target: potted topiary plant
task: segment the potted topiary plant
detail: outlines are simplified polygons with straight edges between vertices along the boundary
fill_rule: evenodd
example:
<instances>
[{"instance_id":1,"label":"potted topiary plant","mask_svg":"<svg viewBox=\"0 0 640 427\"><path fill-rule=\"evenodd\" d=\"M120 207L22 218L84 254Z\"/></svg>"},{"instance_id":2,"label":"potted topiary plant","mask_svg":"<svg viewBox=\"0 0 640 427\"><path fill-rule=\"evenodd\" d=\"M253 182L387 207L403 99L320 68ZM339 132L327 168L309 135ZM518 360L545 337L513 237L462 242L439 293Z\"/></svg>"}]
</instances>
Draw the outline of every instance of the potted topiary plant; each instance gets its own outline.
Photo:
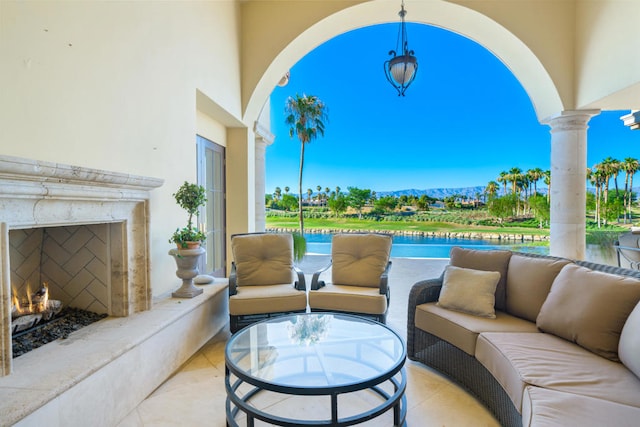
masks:
<instances>
[{"instance_id":1,"label":"potted topiary plant","mask_svg":"<svg viewBox=\"0 0 640 427\"><path fill-rule=\"evenodd\" d=\"M202 242L206 239L206 235L194 226L192 220L194 215L198 216L198 209L206 204L206 192L205 188L196 184L191 184L185 181L173 196L179 206L186 210L188 214L188 219L187 226L183 228L177 228L169 240L170 243L175 243L178 247L183 249L199 247Z\"/></svg>"},{"instance_id":2,"label":"potted topiary plant","mask_svg":"<svg viewBox=\"0 0 640 427\"><path fill-rule=\"evenodd\" d=\"M198 216L198 209L206 204L206 191L203 187L196 184L191 184L185 181L173 196L180 207L186 210L189 215L186 227L176 229L168 242L177 244L177 248L172 249L168 252L174 258L177 265L176 276L182 280L182 286L176 291L172 293L172 297L185 298L191 298L202 293L203 290L193 285L193 278L197 276L199 272L197 267L199 258L206 251L199 245L205 240L206 236L203 232L194 227L192 220L194 215Z\"/></svg>"}]
</instances>

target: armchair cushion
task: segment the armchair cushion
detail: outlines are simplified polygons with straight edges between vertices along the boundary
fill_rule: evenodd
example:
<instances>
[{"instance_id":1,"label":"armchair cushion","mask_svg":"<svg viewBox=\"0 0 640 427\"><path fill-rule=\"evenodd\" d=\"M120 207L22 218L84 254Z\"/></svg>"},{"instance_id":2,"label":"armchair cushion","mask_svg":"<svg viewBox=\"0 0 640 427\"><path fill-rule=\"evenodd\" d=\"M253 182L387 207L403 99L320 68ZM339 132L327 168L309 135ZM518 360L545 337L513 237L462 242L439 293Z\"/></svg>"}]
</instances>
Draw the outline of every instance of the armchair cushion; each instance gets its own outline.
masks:
<instances>
[{"instance_id":1,"label":"armchair cushion","mask_svg":"<svg viewBox=\"0 0 640 427\"><path fill-rule=\"evenodd\" d=\"M237 270L237 286L257 286L266 285L289 284L293 282L293 239L291 234L264 233L260 234L234 235L231 241L232 250Z\"/></svg>"},{"instance_id":2,"label":"armchair cushion","mask_svg":"<svg viewBox=\"0 0 640 427\"><path fill-rule=\"evenodd\" d=\"M379 234L335 234L332 240L332 284L380 288L380 276L385 272L390 255L392 242L391 236Z\"/></svg>"},{"instance_id":3,"label":"armchair cushion","mask_svg":"<svg viewBox=\"0 0 640 427\"><path fill-rule=\"evenodd\" d=\"M362 313L374 315L380 315L386 313L387 309L387 297L379 292L378 288L328 284L318 290L309 292L309 306L314 310L336 311L354 313Z\"/></svg>"},{"instance_id":4,"label":"armchair cushion","mask_svg":"<svg viewBox=\"0 0 640 427\"><path fill-rule=\"evenodd\" d=\"M298 290L289 284L283 284L281 285L255 286L247 286L238 288L237 293L229 298L229 314L235 316L270 313L302 311L306 310L307 302L306 293Z\"/></svg>"}]
</instances>

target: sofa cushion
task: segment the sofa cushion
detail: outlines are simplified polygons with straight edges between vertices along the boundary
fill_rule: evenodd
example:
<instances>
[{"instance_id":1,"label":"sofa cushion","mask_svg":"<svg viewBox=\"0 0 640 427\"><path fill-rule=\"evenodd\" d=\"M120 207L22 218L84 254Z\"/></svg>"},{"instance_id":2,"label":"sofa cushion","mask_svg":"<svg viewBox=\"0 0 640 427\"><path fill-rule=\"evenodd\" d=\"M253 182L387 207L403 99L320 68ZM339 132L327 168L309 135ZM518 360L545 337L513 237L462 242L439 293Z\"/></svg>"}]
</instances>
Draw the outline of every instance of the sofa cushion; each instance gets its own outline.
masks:
<instances>
[{"instance_id":1,"label":"sofa cushion","mask_svg":"<svg viewBox=\"0 0 640 427\"><path fill-rule=\"evenodd\" d=\"M522 398L525 387L530 385L597 398L632 406L640 407L640 380L622 364L601 357L573 343L553 335L544 333L498 333L488 332L480 335L477 342L475 357L493 375L510 397L519 412L522 407Z\"/></svg>"},{"instance_id":2,"label":"sofa cushion","mask_svg":"<svg viewBox=\"0 0 640 427\"><path fill-rule=\"evenodd\" d=\"M538 327L542 330L574 342L599 355L618 362L618 347L620 334L627 318L640 299L640 280L596 271L573 264L565 265L554 281L548 296L541 309L537 321Z\"/></svg>"},{"instance_id":3,"label":"sofa cushion","mask_svg":"<svg viewBox=\"0 0 640 427\"><path fill-rule=\"evenodd\" d=\"M385 294L380 294L379 288L368 287L336 285L330 283L316 290L309 290L309 306L314 310L330 310L371 314L384 314L387 310L387 298Z\"/></svg>"},{"instance_id":4,"label":"sofa cushion","mask_svg":"<svg viewBox=\"0 0 640 427\"><path fill-rule=\"evenodd\" d=\"M458 267L487 271L495 271L499 272L501 276L496 288L495 299L495 306L496 310L506 311L506 285L508 264L512 253L511 251L495 250L476 250L457 247L453 247L450 251L450 265Z\"/></svg>"},{"instance_id":5,"label":"sofa cushion","mask_svg":"<svg viewBox=\"0 0 640 427\"><path fill-rule=\"evenodd\" d=\"M273 313L293 311L306 311L307 303L306 293L297 289L291 284L283 285L247 286L242 287L238 287L236 294L229 297L229 315L239 315Z\"/></svg>"},{"instance_id":6,"label":"sofa cushion","mask_svg":"<svg viewBox=\"0 0 640 427\"><path fill-rule=\"evenodd\" d=\"M348 285L374 287L379 288L380 284L380 278L387 266L392 245L392 237L388 235L368 233L370 234L335 234L332 239L332 283L340 285Z\"/></svg>"},{"instance_id":7,"label":"sofa cushion","mask_svg":"<svg viewBox=\"0 0 640 427\"><path fill-rule=\"evenodd\" d=\"M439 294L438 305L444 308L460 311L482 317L495 318L495 310L494 310L496 286L500 278L500 273L492 271L485 271L456 267L451 265L446 267L443 278L443 285Z\"/></svg>"},{"instance_id":8,"label":"sofa cushion","mask_svg":"<svg viewBox=\"0 0 640 427\"><path fill-rule=\"evenodd\" d=\"M479 317L465 313L453 311L440 307L435 303L427 303L416 306L415 323L416 327L456 346L470 355L475 355L477 337L481 332L492 331L497 332L501 331L508 332L516 331L521 332L538 332L535 324L500 311L495 312L497 318L493 319Z\"/></svg>"},{"instance_id":9,"label":"sofa cushion","mask_svg":"<svg viewBox=\"0 0 640 427\"><path fill-rule=\"evenodd\" d=\"M293 239L291 234L257 233L258 234L234 235L231 240L231 246L237 273L237 286L289 284L293 282Z\"/></svg>"},{"instance_id":10,"label":"sofa cushion","mask_svg":"<svg viewBox=\"0 0 640 427\"><path fill-rule=\"evenodd\" d=\"M627 319L621 333L618 350L620 360L637 376L640 377L640 303L638 303Z\"/></svg>"},{"instance_id":11,"label":"sofa cushion","mask_svg":"<svg viewBox=\"0 0 640 427\"><path fill-rule=\"evenodd\" d=\"M539 312L548 294L554 280L562 268L571 261L567 260L546 258L529 257L517 254L513 254L510 259L508 268L506 286L506 311L513 315L535 322Z\"/></svg>"},{"instance_id":12,"label":"sofa cushion","mask_svg":"<svg viewBox=\"0 0 640 427\"><path fill-rule=\"evenodd\" d=\"M527 386L524 391L522 414L523 427L555 427L564 425L581 426L605 426L628 427L637 426L640 419L640 408L590 397L532 386Z\"/></svg>"}]
</instances>

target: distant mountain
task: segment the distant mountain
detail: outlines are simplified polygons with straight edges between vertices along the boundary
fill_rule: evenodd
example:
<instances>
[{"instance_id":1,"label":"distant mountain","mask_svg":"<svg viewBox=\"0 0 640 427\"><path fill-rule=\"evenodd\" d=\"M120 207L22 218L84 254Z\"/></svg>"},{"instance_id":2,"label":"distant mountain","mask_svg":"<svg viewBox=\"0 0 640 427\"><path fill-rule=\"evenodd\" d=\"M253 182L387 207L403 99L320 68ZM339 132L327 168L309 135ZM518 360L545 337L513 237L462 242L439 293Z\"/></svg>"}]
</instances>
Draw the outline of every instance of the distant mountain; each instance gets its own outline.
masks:
<instances>
[{"instance_id":1,"label":"distant mountain","mask_svg":"<svg viewBox=\"0 0 640 427\"><path fill-rule=\"evenodd\" d=\"M482 195L484 190L485 186L476 186L472 187L452 188L436 188L420 190L414 189L409 189L394 191L384 191L376 192L378 197L391 196L399 197L404 195L409 196L414 196L419 197L424 194L430 197L442 200L444 198L456 195L465 196L468 198L475 198L478 193Z\"/></svg>"}]
</instances>

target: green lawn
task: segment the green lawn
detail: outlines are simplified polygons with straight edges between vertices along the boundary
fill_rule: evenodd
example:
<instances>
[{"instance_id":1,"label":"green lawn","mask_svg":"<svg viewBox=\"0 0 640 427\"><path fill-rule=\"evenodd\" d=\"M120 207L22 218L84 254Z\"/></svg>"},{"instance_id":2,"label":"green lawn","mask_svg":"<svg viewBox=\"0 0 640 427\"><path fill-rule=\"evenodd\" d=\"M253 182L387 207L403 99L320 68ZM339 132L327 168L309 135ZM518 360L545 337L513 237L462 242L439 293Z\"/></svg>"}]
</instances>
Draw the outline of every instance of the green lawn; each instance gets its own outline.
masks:
<instances>
[{"instance_id":1,"label":"green lawn","mask_svg":"<svg viewBox=\"0 0 640 427\"><path fill-rule=\"evenodd\" d=\"M507 234L549 235L549 230L524 227L505 227L473 226L441 222L413 222L407 221L399 222L367 220L368 219L346 218L324 219L304 218L305 229L323 229L327 230L338 229L377 231L407 231L440 232L494 233ZM289 228L293 229L298 228L298 218L267 217L266 222L267 228Z\"/></svg>"}]
</instances>

